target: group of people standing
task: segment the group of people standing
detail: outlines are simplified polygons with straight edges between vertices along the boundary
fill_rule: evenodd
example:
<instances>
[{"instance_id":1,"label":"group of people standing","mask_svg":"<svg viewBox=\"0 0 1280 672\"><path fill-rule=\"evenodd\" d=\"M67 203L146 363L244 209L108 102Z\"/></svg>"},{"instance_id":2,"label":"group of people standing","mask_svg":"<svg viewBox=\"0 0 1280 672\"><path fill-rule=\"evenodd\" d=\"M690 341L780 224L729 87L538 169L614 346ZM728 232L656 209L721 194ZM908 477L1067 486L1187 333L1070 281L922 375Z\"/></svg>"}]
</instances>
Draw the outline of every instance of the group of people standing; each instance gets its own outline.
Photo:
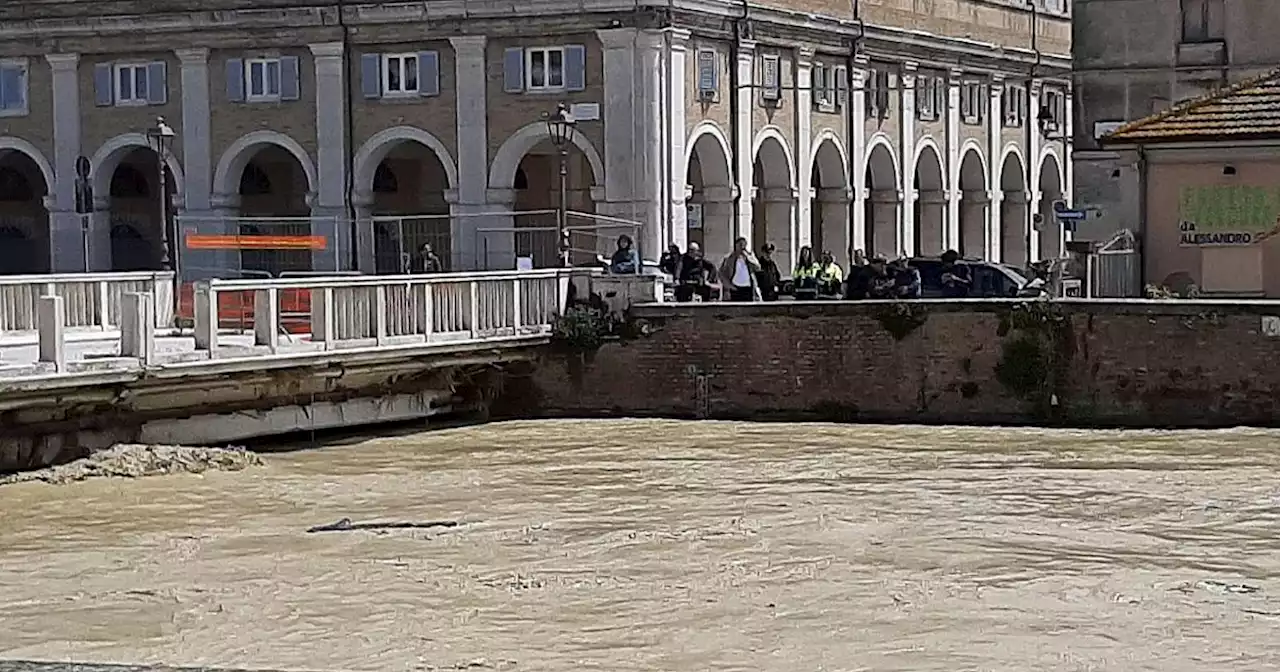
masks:
<instances>
[{"instance_id":1,"label":"group of people standing","mask_svg":"<svg viewBox=\"0 0 1280 672\"><path fill-rule=\"evenodd\" d=\"M750 251L746 238L737 238L732 251L716 265L706 260L700 246L692 241L683 253L677 245L672 244L659 262L659 269L675 279L675 300L681 302L722 300L741 302L777 300L783 289L783 277L773 255L776 246L766 243L757 254ZM890 262L878 255L867 260L861 250L855 251L853 265L847 277L829 250L816 257L810 246L801 247L791 279L791 292L796 300L875 299L905 299L920 298L922 290L921 274L904 257ZM942 254L941 284L944 296L959 298L968 297L973 275L954 250Z\"/></svg>"}]
</instances>

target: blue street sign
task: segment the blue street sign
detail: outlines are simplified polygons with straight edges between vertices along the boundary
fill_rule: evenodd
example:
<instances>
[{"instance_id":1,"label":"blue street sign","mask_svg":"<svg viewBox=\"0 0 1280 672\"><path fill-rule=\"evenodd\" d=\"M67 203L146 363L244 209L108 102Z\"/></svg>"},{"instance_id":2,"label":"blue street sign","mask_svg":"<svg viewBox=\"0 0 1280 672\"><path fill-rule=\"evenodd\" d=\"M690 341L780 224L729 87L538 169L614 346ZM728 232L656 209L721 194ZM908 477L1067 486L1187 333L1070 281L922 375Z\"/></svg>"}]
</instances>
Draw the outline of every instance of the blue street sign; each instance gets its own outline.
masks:
<instances>
[{"instance_id":1,"label":"blue street sign","mask_svg":"<svg viewBox=\"0 0 1280 672\"><path fill-rule=\"evenodd\" d=\"M1087 211L1064 209L1055 212L1055 216L1062 221L1080 221L1086 219L1087 215Z\"/></svg>"}]
</instances>

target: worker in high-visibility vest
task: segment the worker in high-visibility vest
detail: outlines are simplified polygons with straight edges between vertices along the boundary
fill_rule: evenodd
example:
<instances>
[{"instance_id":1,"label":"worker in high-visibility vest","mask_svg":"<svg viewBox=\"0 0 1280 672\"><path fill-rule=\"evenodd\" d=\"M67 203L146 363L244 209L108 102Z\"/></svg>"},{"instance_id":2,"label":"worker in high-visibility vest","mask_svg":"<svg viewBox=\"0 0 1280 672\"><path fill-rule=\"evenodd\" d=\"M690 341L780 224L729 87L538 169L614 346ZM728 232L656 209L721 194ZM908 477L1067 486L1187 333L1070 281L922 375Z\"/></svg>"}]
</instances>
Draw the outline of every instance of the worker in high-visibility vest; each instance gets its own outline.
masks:
<instances>
[{"instance_id":1,"label":"worker in high-visibility vest","mask_svg":"<svg viewBox=\"0 0 1280 672\"><path fill-rule=\"evenodd\" d=\"M812 300L817 298L818 292L818 276L820 269L814 258L812 249L808 246L803 246L800 251L792 277L794 286L793 293L796 300Z\"/></svg>"},{"instance_id":2,"label":"worker in high-visibility vest","mask_svg":"<svg viewBox=\"0 0 1280 672\"><path fill-rule=\"evenodd\" d=\"M817 275L818 298L828 299L841 297L844 277L842 268L835 261L831 252L825 251L822 256Z\"/></svg>"}]
</instances>

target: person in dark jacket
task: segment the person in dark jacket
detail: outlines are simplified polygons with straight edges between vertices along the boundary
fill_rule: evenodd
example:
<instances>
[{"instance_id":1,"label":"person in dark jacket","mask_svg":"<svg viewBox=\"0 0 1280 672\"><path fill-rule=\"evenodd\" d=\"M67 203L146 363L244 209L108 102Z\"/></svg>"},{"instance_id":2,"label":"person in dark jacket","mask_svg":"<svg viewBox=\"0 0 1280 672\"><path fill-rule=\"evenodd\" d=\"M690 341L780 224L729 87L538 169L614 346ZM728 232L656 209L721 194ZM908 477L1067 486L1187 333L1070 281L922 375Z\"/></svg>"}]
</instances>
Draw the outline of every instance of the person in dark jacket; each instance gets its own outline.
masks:
<instances>
[{"instance_id":1,"label":"person in dark jacket","mask_svg":"<svg viewBox=\"0 0 1280 672\"><path fill-rule=\"evenodd\" d=\"M959 254L954 250L948 250L941 255L942 264L940 276L943 296L950 298L965 298L969 296L973 285L972 271L968 265L959 261Z\"/></svg>"},{"instance_id":2,"label":"person in dark jacket","mask_svg":"<svg viewBox=\"0 0 1280 672\"><path fill-rule=\"evenodd\" d=\"M426 243L421 246L419 253L413 259L412 269L414 273L438 273L443 271L443 265L441 259L435 254L431 244Z\"/></svg>"},{"instance_id":3,"label":"person in dark jacket","mask_svg":"<svg viewBox=\"0 0 1280 672\"><path fill-rule=\"evenodd\" d=\"M777 301L781 280L780 271L776 262L772 257L775 247L772 243L767 243L761 247L758 259L760 269L757 273L757 283L762 301Z\"/></svg>"},{"instance_id":4,"label":"person in dark jacket","mask_svg":"<svg viewBox=\"0 0 1280 672\"><path fill-rule=\"evenodd\" d=\"M893 264L891 271L893 278L893 292L894 298L903 299L920 299L922 282L919 270L910 266L907 258L898 258Z\"/></svg>"},{"instance_id":5,"label":"person in dark jacket","mask_svg":"<svg viewBox=\"0 0 1280 672\"><path fill-rule=\"evenodd\" d=\"M699 296L703 302L711 301L713 294L718 294L717 273L714 265L704 259L702 251L699 244L690 242L686 253L681 257L676 269L676 280L675 297L677 301L684 302L692 301L695 296Z\"/></svg>"},{"instance_id":6,"label":"person in dark jacket","mask_svg":"<svg viewBox=\"0 0 1280 672\"><path fill-rule=\"evenodd\" d=\"M611 274L636 274L640 272L640 262L638 253L635 249L632 238L625 234L618 237L616 250L612 255L609 268Z\"/></svg>"},{"instance_id":7,"label":"person in dark jacket","mask_svg":"<svg viewBox=\"0 0 1280 672\"><path fill-rule=\"evenodd\" d=\"M682 256L679 246L673 243L662 256L659 261L659 270L674 278L676 275L676 269Z\"/></svg>"},{"instance_id":8,"label":"person in dark jacket","mask_svg":"<svg viewBox=\"0 0 1280 672\"><path fill-rule=\"evenodd\" d=\"M867 280L867 298L881 300L894 298L895 278L888 268L886 259L881 256L875 256L869 262Z\"/></svg>"}]
</instances>

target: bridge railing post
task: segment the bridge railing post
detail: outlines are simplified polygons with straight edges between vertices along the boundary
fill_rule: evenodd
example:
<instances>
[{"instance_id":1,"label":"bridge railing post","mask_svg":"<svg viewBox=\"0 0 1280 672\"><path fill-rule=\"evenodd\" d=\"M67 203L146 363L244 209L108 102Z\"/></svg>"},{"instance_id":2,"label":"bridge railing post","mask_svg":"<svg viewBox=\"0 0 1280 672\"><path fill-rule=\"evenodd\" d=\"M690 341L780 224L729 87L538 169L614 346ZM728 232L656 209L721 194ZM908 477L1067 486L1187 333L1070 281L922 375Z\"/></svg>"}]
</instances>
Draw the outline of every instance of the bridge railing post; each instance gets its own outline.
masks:
<instances>
[{"instance_id":1,"label":"bridge railing post","mask_svg":"<svg viewBox=\"0 0 1280 672\"><path fill-rule=\"evenodd\" d=\"M64 298L56 295L44 295L37 300L36 318L38 334L38 361L42 363L52 363L56 372L60 373L66 370L66 356L65 337L66 319Z\"/></svg>"},{"instance_id":2,"label":"bridge railing post","mask_svg":"<svg viewBox=\"0 0 1280 672\"><path fill-rule=\"evenodd\" d=\"M155 357L155 298L151 293L135 292L122 294L119 319L121 332L121 340L120 351L122 356L138 358L144 367L152 364Z\"/></svg>"},{"instance_id":3,"label":"bridge railing post","mask_svg":"<svg viewBox=\"0 0 1280 672\"><path fill-rule=\"evenodd\" d=\"M332 349L334 339L334 290L330 288L311 289L311 317L312 341L323 344L324 349Z\"/></svg>"},{"instance_id":4,"label":"bridge railing post","mask_svg":"<svg viewBox=\"0 0 1280 672\"><path fill-rule=\"evenodd\" d=\"M211 281L202 281L196 283L194 290L194 301L195 345L196 349L209 351L212 357L217 348L219 321L217 291L213 286Z\"/></svg>"},{"instance_id":5,"label":"bridge railing post","mask_svg":"<svg viewBox=\"0 0 1280 672\"><path fill-rule=\"evenodd\" d=\"M280 323L279 316L279 293L277 288L258 289L254 293L254 345L259 346L267 346L270 352L274 354L278 351Z\"/></svg>"},{"instance_id":6,"label":"bridge railing post","mask_svg":"<svg viewBox=\"0 0 1280 672\"><path fill-rule=\"evenodd\" d=\"M468 283L469 287L469 328L472 339L477 339L480 331L480 302L479 281L472 280Z\"/></svg>"},{"instance_id":7,"label":"bridge railing post","mask_svg":"<svg viewBox=\"0 0 1280 672\"><path fill-rule=\"evenodd\" d=\"M511 324L513 335L519 335L523 316L522 313L522 295L523 281L519 278L515 278L511 284L512 289Z\"/></svg>"}]
</instances>

